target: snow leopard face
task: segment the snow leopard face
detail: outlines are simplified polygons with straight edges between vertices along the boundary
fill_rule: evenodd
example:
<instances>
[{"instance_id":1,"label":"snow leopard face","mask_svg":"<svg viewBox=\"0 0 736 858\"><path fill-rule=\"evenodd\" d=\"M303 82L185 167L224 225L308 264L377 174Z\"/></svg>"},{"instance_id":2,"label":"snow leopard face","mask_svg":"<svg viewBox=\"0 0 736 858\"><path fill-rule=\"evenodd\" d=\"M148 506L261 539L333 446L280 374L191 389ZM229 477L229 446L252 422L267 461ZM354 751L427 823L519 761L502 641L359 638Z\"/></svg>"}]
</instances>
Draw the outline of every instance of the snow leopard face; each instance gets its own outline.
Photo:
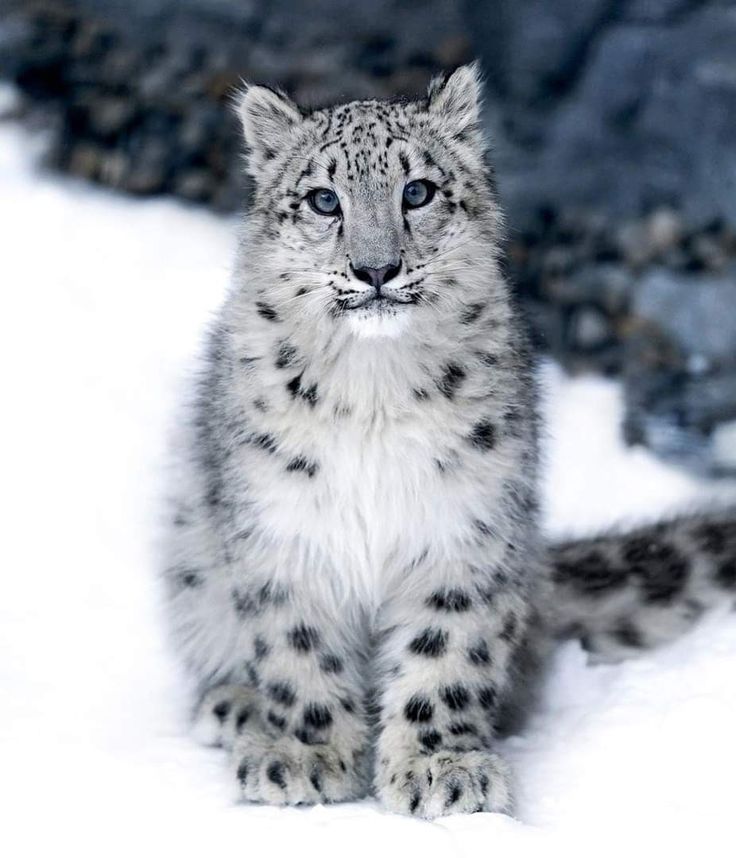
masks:
<instances>
[{"instance_id":1,"label":"snow leopard face","mask_svg":"<svg viewBox=\"0 0 736 858\"><path fill-rule=\"evenodd\" d=\"M498 212L489 183L479 119L480 82L477 67L467 65L446 78L433 81L426 98L415 102L362 101L309 112L301 111L283 95L261 86L251 86L241 95L238 107L249 151L248 168L256 183L253 203L249 216L248 262L270 286L261 297L266 312L294 325L346 326L361 335L396 334L414 321L437 325L450 318L467 313L488 297L488 272L472 264L476 258L486 263L496 242Z\"/></svg>"}]
</instances>

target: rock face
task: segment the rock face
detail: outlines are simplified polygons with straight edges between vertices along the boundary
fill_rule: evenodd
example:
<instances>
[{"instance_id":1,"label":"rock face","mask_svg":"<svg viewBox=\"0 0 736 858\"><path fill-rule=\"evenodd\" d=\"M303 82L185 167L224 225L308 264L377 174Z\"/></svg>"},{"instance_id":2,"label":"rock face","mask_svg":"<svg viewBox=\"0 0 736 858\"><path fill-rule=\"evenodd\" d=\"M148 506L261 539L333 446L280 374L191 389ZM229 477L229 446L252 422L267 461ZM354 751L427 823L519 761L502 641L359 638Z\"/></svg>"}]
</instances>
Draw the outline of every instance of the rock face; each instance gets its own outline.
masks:
<instances>
[{"instance_id":1,"label":"rock face","mask_svg":"<svg viewBox=\"0 0 736 858\"><path fill-rule=\"evenodd\" d=\"M736 225L736 9L731 0L529 0L498 0L491 15L486 4L467 2L479 50L489 68L489 88L497 105L498 144L508 168L499 170L508 180L507 200L514 218L523 223L540 205L597 207L619 216L632 216L661 205L677 207L689 222L704 224L719 216Z\"/></svg>"},{"instance_id":2,"label":"rock face","mask_svg":"<svg viewBox=\"0 0 736 858\"><path fill-rule=\"evenodd\" d=\"M654 269L641 279L632 297L631 317L634 328L629 337L625 368L628 414L624 428L627 439L632 443L643 442L657 449L664 457L688 464L696 469L725 474L734 469L736 448L731 446L736 423L736 266L732 266L719 275L675 275L665 269Z\"/></svg>"},{"instance_id":3,"label":"rock face","mask_svg":"<svg viewBox=\"0 0 736 858\"><path fill-rule=\"evenodd\" d=\"M736 0L430 0L424 2L309 0L0 0L0 75L17 83L30 113L37 109L52 130L49 165L133 194L171 194L224 211L238 210L244 199L239 137L227 100L241 78L280 85L304 103L422 92L430 75L480 55L487 73L487 119L509 224L508 265L538 343L574 371L594 370L623 377L629 409L623 431L630 443L646 443L662 455L707 473L736 473L736 4Z\"/></svg>"}]
</instances>

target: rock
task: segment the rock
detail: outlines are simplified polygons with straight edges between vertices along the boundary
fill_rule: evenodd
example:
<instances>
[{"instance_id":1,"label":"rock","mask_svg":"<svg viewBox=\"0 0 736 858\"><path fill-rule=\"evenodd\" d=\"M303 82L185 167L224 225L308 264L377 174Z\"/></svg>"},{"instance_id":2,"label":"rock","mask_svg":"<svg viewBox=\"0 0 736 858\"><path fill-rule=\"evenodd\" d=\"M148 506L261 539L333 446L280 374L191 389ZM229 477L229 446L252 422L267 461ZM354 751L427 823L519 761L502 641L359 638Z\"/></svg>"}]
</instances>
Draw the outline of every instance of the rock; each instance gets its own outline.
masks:
<instances>
[{"instance_id":1,"label":"rock","mask_svg":"<svg viewBox=\"0 0 736 858\"><path fill-rule=\"evenodd\" d=\"M733 421L736 415L736 312L736 266L722 276L673 273L662 269L653 270L641 279L633 293L632 314L636 324L625 343L626 438L633 443L645 443L664 458L684 464L702 473L721 474L729 470L733 454L727 450L731 437L730 430L721 429Z\"/></svg>"},{"instance_id":2,"label":"rock","mask_svg":"<svg viewBox=\"0 0 736 858\"><path fill-rule=\"evenodd\" d=\"M215 190L213 179L211 175L208 171L201 169L191 169L178 175L175 180L174 187L174 192L186 199L195 202L201 202L210 200L214 194Z\"/></svg>"},{"instance_id":3,"label":"rock","mask_svg":"<svg viewBox=\"0 0 736 858\"><path fill-rule=\"evenodd\" d=\"M736 474L736 419L720 423L713 432L711 446L712 450L713 470L718 474Z\"/></svg>"},{"instance_id":4,"label":"rock","mask_svg":"<svg viewBox=\"0 0 736 858\"><path fill-rule=\"evenodd\" d=\"M677 275L663 269L656 269L641 278L633 292L631 311L633 316L655 327L678 345L685 355L701 354L713 361L728 362L736 357L736 265L722 276L709 275L705 276Z\"/></svg>"},{"instance_id":5,"label":"rock","mask_svg":"<svg viewBox=\"0 0 736 858\"><path fill-rule=\"evenodd\" d=\"M661 207L654 211L649 217L646 224L647 236L647 243L655 255L659 255L676 246L683 236L683 225L682 220L678 213L668 207Z\"/></svg>"},{"instance_id":6,"label":"rock","mask_svg":"<svg viewBox=\"0 0 736 858\"><path fill-rule=\"evenodd\" d=\"M574 351L594 351L610 343L613 339L609 320L603 312L593 305L578 305L572 312L568 325L568 331L569 347Z\"/></svg>"}]
</instances>

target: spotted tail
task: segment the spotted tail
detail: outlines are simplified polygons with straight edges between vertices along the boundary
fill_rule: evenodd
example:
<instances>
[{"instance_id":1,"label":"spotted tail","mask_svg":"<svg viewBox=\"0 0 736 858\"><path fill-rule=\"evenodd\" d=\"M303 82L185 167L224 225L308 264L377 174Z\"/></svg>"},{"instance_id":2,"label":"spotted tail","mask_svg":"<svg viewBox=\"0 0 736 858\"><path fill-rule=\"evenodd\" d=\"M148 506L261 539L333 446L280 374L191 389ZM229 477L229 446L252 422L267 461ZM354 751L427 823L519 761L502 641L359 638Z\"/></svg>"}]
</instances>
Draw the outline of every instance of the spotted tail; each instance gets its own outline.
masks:
<instances>
[{"instance_id":1,"label":"spotted tail","mask_svg":"<svg viewBox=\"0 0 736 858\"><path fill-rule=\"evenodd\" d=\"M736 507L699 515L682 517L622 534L610 534L595 538L568 542L551 547L554 592L551 623L560 636L580 637L585 647L601 660L615 660L630 656L637 650L662 644L680 635L693 625L705 610L727 600L736 606Z\"/></svg>"}]
</instances>

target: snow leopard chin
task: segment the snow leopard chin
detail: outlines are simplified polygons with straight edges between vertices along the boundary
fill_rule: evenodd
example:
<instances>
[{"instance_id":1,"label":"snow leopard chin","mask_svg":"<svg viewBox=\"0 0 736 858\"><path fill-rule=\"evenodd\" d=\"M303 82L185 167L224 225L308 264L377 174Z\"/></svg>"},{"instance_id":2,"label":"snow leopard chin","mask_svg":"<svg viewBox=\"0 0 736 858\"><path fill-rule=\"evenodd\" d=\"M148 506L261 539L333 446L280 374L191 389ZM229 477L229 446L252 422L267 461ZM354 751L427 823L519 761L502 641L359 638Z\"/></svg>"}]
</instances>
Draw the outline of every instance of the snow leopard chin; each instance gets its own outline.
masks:
<instances>
[{"instance_id":1,"label":"snow leopard chin","mask_svg":"<svg viewBox=\"0 0 736 858\"><path fill-rule=\"evenodd\" d=\"M349 311L346 317L347 323L351 331L361 339L398 339L411 324L411 308L400 306L380 309L364 308Z\"/></svg>"}]
</instances>

